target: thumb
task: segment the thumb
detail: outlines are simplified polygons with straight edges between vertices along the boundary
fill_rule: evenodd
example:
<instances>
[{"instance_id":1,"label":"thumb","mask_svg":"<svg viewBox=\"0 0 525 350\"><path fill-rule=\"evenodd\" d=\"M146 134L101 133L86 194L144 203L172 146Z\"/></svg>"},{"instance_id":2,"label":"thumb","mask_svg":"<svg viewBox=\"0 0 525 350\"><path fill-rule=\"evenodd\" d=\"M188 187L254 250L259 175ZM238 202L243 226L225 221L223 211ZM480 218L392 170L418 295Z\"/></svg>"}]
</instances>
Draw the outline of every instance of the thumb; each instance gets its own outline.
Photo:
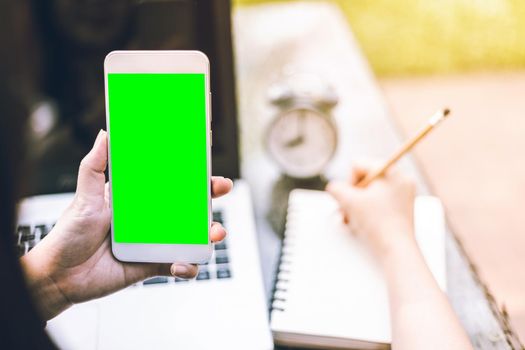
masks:
<instances>
[{"instance_id":1,"label":"thumb","mask_svg":"<svg viewBox=\"0 0 525 350\"><path fill-rule=\"evenodd\" d=\"M105 183L105 176L104 172L107 165L107 132L101 129L91 150L83 159L80 164L77 184L76 197L82 202L86 201L99 200L104 201Z\"/></svg>"},{"instance_id":2,"label":"thumb","mask_svg":"<svg viewBox=\"0 0 525 350\"><path fill-rule=\"evenodd\" d=\"M352 167L352 171L350 177L350 185L355 186L367 176L369 172L369 170L370 169L356 165Z\"/></svg>"},{"instance_id":3,"label":"thumb","mask_svg":"<svg viewBox=\"0 0 525 350\"><path fill-rule=\"evenodd\" d=\"M372 160L362 160L354 163L352 167L352 171L350 177L350 184L354 186L357 185L361 181L368 176L368 174L378 167L379 162Z\"/></svg>"}]
</instances>

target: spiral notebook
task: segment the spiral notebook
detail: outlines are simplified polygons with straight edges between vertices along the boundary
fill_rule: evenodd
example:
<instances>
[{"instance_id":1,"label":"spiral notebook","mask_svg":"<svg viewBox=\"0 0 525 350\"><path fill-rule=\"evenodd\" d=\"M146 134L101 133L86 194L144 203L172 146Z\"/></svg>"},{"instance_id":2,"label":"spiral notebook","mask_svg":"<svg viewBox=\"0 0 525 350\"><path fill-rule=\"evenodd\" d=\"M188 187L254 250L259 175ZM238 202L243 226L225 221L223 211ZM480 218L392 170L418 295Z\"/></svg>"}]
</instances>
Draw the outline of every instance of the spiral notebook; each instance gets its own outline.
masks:
<instances>
[{"instance_id":1,"label":"spiral notebook","mask_svg":"<svg viewBox=\"0 0 525 350\"><path fill-rule=\"evenodd\" d=\"M272 305L271 328L276 344L299 347L331 349L388 349L391 341L388 300L385 282L379 266L362 243L351 235L348 228L344 225L336 203L329 194L320 191L294 190L290 194L285 235ZM430 196L419 196L415 203L415 226L416 238L428 265L441 288L446 290L445 231L444 213L440 200Z\"/></svg>"}]
</instances>

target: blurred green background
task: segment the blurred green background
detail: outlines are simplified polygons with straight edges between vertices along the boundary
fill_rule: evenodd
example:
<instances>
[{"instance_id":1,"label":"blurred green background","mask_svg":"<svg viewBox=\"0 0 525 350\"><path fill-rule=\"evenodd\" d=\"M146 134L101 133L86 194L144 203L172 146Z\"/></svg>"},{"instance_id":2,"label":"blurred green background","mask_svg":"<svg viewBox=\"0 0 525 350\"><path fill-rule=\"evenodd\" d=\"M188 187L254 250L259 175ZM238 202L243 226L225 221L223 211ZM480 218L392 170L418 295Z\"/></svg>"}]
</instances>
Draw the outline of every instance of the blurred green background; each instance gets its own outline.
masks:
<instances>
[{"instance_id":1,"label":"blurred green background","mask_svg":"<svg viewBox=\"0 0 525 350\"><path fill-rule=\"evenodd\" d=\"M381 77L422 75L480 71L497 71L525 69L525 0L331 0L343 10L363 50L376 74ZM234 0L235 5L240 6L271 2L283 2L283 0Z\"/></svg>"}]
</instances>

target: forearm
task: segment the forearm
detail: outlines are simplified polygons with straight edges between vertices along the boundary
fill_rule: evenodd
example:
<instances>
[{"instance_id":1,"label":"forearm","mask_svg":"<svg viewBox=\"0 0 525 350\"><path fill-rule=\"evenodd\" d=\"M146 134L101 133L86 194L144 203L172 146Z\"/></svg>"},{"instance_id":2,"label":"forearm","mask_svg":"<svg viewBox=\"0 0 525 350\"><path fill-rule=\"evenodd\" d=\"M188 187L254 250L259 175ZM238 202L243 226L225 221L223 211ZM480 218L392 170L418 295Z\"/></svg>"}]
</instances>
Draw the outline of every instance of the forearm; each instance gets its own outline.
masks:
<instances>
[{"instance_id":1,"label":"forearm","mask_svg":"<svg viewBox=\"0 0 525 350\"><path fill-rule=\"evenodd\" d=\"M473 349L466 334L454 312L446 296L439 288L424 260L414 239L407 237L395 242L393 246L383 258L382 262L387 280L390 303L392 325L392 348L408 350L413 349Z\"/></svg>"},{"instance_id":2,"label":"forearm","mask_svg":"<svg viewBox=\"0 0 525 350\"><path fill-rule=\"evenodd\" d=\"M72 305L63 294L51 278L44 257L38 246L22 257L20 261L26 277L26 282L43 319L48 320L54 317Z\"/></svg>"}]
</instances>

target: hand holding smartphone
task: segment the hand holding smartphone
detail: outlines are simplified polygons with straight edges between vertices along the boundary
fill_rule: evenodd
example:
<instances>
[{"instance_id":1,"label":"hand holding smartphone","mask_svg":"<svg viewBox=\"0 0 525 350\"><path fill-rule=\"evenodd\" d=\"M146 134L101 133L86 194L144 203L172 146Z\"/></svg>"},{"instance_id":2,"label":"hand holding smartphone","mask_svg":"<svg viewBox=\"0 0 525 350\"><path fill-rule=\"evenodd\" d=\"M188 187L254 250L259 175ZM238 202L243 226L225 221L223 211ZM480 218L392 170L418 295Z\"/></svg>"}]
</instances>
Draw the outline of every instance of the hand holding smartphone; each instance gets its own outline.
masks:
<instances>
[{"instance_id":1,"label":"hand holding smartphone","mask_svg":"<svg viewBox=\"0 0 525 350\"><path fill-rule=\"evenodd\" d=\"M109 171L112 218L112 251L117 260L129 262L148 262L169 263L176 262L201 263L208 260L212 252L209 232L211 225L211 165L209 61L203 53L196 51L114 51L107 55L104 63L105 79L107 127L109 142Z\"/></svg>"}]
</instances>

